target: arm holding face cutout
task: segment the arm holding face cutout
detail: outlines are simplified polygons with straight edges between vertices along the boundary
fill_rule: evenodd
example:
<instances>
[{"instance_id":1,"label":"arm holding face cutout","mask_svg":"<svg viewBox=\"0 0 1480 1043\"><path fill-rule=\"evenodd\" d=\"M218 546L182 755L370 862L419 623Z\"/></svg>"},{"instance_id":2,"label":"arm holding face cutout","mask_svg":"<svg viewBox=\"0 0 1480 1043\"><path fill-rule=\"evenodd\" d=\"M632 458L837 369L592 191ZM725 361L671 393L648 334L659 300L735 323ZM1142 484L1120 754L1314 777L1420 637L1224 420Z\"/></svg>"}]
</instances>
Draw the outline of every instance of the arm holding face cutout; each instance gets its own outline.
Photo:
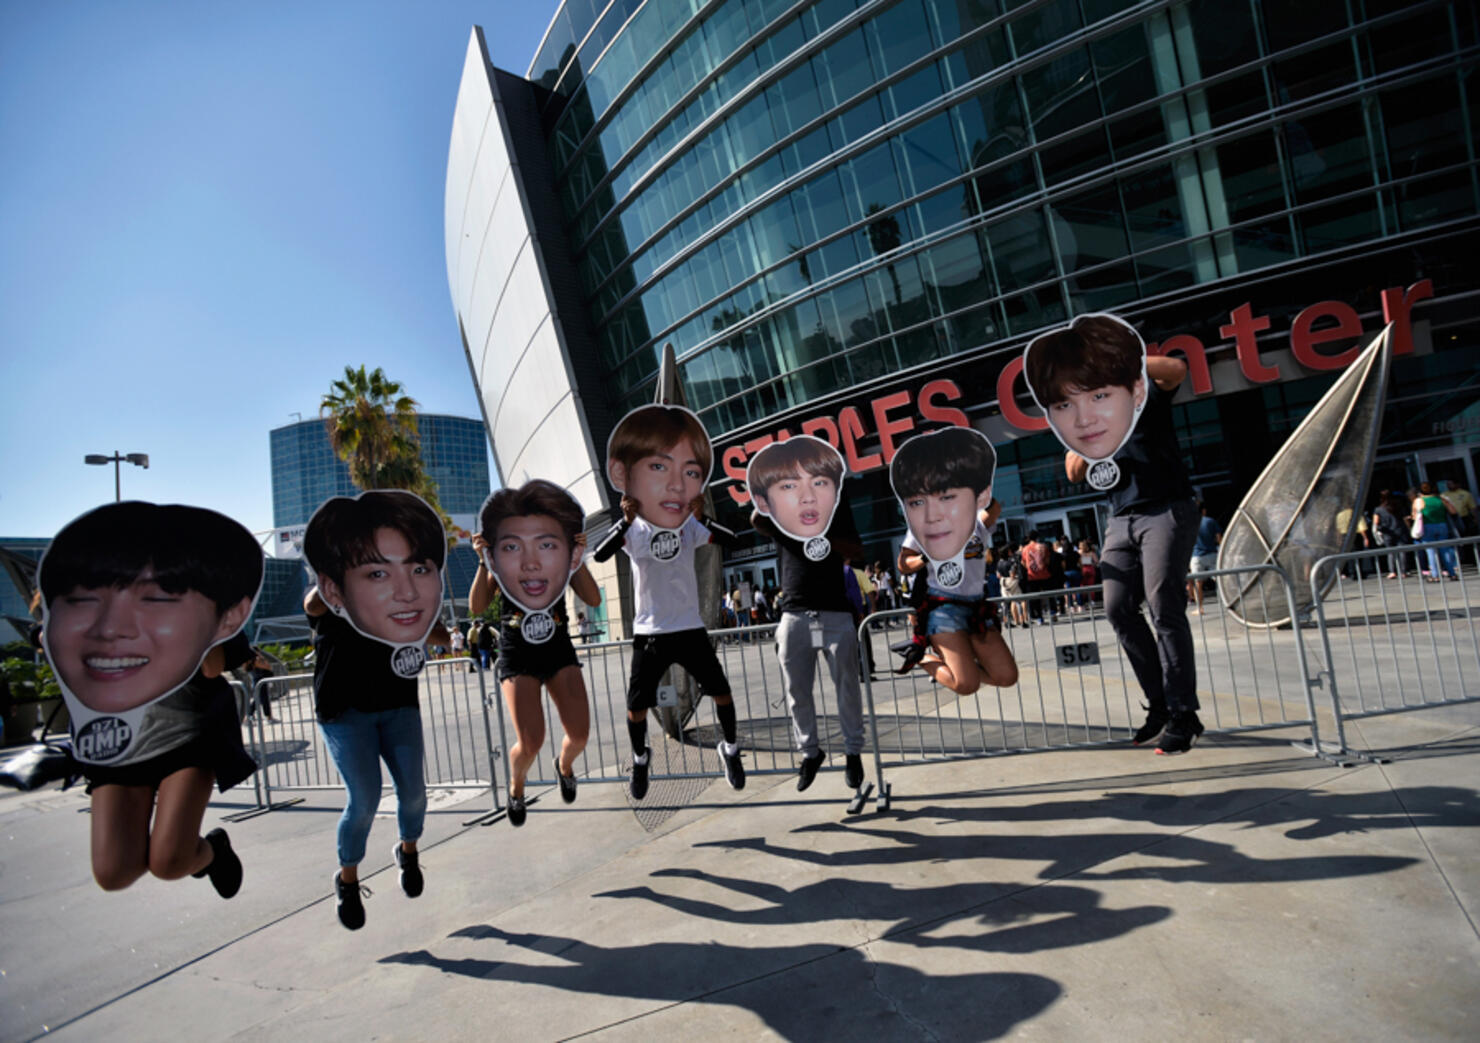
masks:
<instances>
[{"instance_id":1,"label":"arm holding face cutout","mask_svg":"<svg viewBox=\"0 0 1480 1043\"><path fill-rule=\"evenodd\" d=\"M488 543L481 533L474 532L470 540L478 559L478 565L468 597L470 616L478 616L487 610L493 599L494 581L485 564Z\"/></svg>"},{"instance_id":2,"label":"arm holding face cutout","mask_svg":"<svg viewBox=\"0 0 1480 1043\"><path fill-rule=\"evenodd\" d=\"M600 604L602 597L600 589L584 561L579 568L572 574L569 583L570 589L583 601L588 605L593 606ZM587 546L587 537L583 531L574 537L575 544L584 552Z\"/></svg>"}]
</instances>

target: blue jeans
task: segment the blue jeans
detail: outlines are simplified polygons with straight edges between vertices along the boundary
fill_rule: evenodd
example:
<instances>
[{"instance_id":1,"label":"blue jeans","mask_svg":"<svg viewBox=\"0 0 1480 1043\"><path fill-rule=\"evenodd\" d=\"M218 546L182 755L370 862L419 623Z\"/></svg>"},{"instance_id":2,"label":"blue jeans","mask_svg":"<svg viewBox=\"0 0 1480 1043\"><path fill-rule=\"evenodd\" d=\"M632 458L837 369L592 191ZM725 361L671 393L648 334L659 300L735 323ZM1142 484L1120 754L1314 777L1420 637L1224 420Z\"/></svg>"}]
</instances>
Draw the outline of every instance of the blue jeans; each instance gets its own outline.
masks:
<instances>
[{"instance_id":1,"label":"blue jeans","mask_svg":"<svg viewBox=\"0 0 1480 1043\"><path fill-rule=\"evenodd\" d=\"M422 834L427 802L424 774L424 749L420 711L416 706L369 713L350 709L329 722L319 722L326 746L346 785L348 800L338 823L338 854L340 866L357 866L364 858L368 836L380 801L382 787L381 758L389 769L397 796L400 839L414 843Z\"/></svg>"},{"instance_id":2,"label":"blue jeans","mask_svg":"<svg viewBox=\"0 0 1480 1043\"><path fill-rule=\"evenodd\" d=\"M1436 549L1427 549L1427 555L1430 575L1436 578L1440 575L1440 565L1442 560L1443 570L1446 575L1457 575L1458 567L1458 555L1454 547ZM1423 533L1420 539L1421 544L1450 539L1452 535L1449 524L1445 522L1436 522L1425 520Z\"/></svg>"},{"instance_id":3,"label":"blue jeans","mask_svg":"<svg viewBox=\"0 0 1480 1043\"><path fill-rule=\"evenodd\" d=\"M1153 711L1190 712L1199 708L1195 679L1194 643L1186 612L1186 583L1192 549L1197 538L1199 513L1195 500L1188 499L1161 507L1153 513L1127 513L1111 519L1100 561L1106 613ZM1153 625L1149 627L1140 611L1143 601L1149 609Z\"/></svg>"}]
</instances>

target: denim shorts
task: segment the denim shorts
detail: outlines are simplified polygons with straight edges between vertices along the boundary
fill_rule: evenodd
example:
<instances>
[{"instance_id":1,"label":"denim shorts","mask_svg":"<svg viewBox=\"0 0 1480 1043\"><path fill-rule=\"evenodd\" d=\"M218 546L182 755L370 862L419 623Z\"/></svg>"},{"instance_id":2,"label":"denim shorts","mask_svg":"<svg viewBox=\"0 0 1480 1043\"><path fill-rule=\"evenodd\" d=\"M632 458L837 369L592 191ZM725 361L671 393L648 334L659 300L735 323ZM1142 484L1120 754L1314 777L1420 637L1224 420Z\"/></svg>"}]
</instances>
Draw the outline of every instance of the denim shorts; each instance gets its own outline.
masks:
<instances>
[{"instance_id":1,"label":"denim shorts","mask_svg":"<svg viewBox=\"0 0 1480 1043\"><path fill-rule=\"evenodd\" d=\"M972 629L971 624L973 609L972 604L955 601L950 601L931 608L928 617L926 631L928 635L949 632L968 632Z\"/></svg>"}]
</instances>

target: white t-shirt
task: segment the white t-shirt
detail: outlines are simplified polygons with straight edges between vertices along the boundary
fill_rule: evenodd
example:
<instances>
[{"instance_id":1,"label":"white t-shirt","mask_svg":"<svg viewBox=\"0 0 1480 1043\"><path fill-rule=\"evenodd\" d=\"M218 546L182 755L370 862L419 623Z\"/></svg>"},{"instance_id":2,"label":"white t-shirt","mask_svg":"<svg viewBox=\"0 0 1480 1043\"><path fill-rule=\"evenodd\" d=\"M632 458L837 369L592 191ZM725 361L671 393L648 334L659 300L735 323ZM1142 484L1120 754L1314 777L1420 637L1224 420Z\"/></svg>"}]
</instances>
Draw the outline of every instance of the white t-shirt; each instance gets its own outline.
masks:
<instances>
[{"instance_id":1,"label":"white t-shirt","mask_svg":"<svg viewBox=\"0 0 1480 1043\"><path fill-rule=\"evenodd\" d=\"M662 634L704 627L699 610L697 581L694 560L696 547L710 542L711 531L692 514L679 530L660 529L640 517L635 518L625 536L624 549L633 564L635 609L634 632L638 634Z\"/></svg>"},{"instance_id":2,"label":"white t-shirt","mask_svg":"<svg viewBox=\"0 0 1480 1043\"><path fill-rule=\"evenodd\" d=\"M990 545L991 533L978 516L973 534L968 540L964 549L963 576L961 583L954 589L940 588L932 582L927 585L932 594L964 600L976 600L984 596L986 573L985 548ZM923 549L908 530L903 543L903 548L923 554Z\"/></svg>"}]
</instances>

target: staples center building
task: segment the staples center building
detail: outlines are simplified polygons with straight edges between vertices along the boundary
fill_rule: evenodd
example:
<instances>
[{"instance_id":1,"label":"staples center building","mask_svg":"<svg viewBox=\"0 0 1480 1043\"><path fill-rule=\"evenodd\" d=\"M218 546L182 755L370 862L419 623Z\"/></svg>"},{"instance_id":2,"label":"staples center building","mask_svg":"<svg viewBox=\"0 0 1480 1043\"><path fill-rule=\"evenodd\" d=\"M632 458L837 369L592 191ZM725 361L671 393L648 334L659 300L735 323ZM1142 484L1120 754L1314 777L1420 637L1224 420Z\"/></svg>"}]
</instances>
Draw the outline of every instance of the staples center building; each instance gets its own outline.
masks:
<instances>
[{"instance_id":1,"label":"staples center building","mask_svg":"<svg viewBox=\"0 0 1480 1043\"><path fill-rule=\"evenodd\" d=\"M1181 452L1212 513L1223 520L1289 433L1363 344L1390 322L1395 359L1373 489L1451 477L1474 490L1480 445L1480 263L1476 262L1480 124L1480 8L1468 3L1355 0L1348 4L988 0L566 0L523 77L492 68L480 28L470 38L452 131L445 207L448 274L468 358L504 482L542 476L565 484L592 513L615 502L602 471L606 436L622 413L653 398L663 344L675 347L684 393L714 439L720 520L748 530L743 468L756 449L783 434L818 433L845 452L852 508L872 558L891 560L905 529L886 477L895 445L915 431L965 422L989 434L1000 454L996 489L1012 539L1035 527L1099 541L1106 520L1101 496L1064 478L1062 449L1031 405L1017 362L1033 333L1088 311L1114 311L1137 325L1154 352L1177 353L1191 366L1175 410ZM726 559L726 575L776 582L771 545L756 537Z\"/></svg>"}]
</instances>

